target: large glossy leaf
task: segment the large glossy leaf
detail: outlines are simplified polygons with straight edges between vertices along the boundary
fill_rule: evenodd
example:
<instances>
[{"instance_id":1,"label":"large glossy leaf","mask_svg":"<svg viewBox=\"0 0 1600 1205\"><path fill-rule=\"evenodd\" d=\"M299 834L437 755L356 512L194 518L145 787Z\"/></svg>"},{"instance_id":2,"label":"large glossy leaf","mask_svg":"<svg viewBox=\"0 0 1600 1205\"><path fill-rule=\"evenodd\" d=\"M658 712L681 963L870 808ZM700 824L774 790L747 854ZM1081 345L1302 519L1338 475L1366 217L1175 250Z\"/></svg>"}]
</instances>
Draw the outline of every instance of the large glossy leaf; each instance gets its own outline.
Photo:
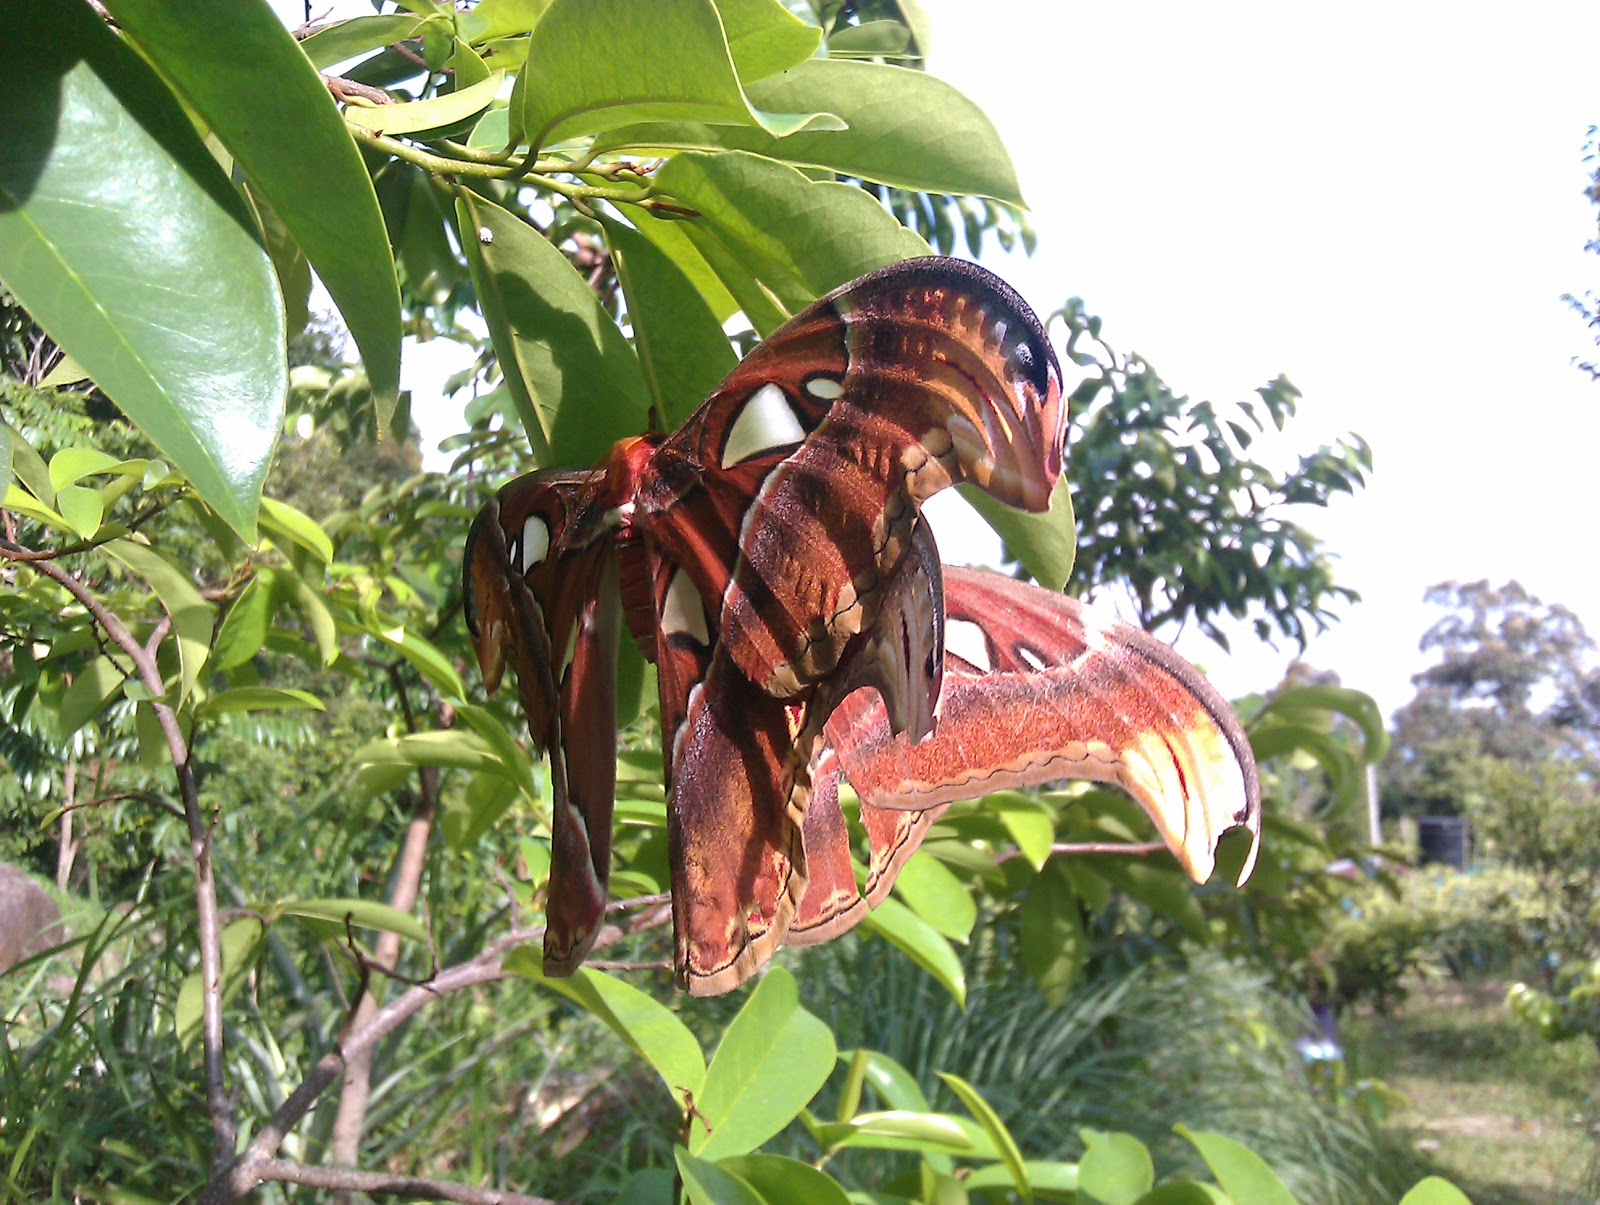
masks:
<instances>
[{"instance_id":1,"label":"large glossy leaf","mask_svg":"<svg viewBox=\"0 0 1600 1205\"><path fill-rule=\"evenodd\" d=\"M544 977L537 951L523 948L507 961L507 969L528 977L581 1006L607 1026L656 1071L680 1108L686 1104L686 1092L698 1100L708 1072L699 1042L679 1018L658 1001L628 983L592 969L581 968L569 978Z\"/></svg>"},{"instance_id":2,"label":"large glossy leaf","mask_svg":"<svg viewBox=\"0 0 1600 1205\"><path fill-rule=\"evenodd\" d=\"M647 392L636 354L583 280L556 248L516 216L472 193L464 193L458 203L458 217L474 283L502 370L541 467L588 467L598 462L617 439L644 431L648 419Z\"/></svg>"},{"instance_id":3,"label":"large glossy leaf","mask_svg":"<svg viewBox=\"0 0 1600 1205\"><path fill-rule=\"evenodd\" d=\"M703 221L690 224L691 239L710 232L732 251L741 269L771 290L792 311L827 291L869 271L900 260L931 253L924 239L902 226L873 198L859 188L833 182L815 182L795 169L752 154L686 152L671 159L656 176L659 190L700 213ZM739 297L736 282L724 275L724 283Z\"/></svg>"},{"instance_id":4,"label":"large glossy leaf","mask_svg":"<svg viewBox=\"0 0 1600 1205\"><path fill-rule=\"evenodd\" d=\"M1330 686L1312 686L1292 689L1274 695L1257 718L1257 722L1267 716L1289 720L1306 719L1305 713L1334 712L1344 715L1362 728L1368 761L1380 761L1388 751L1389 737L1381 710L1371 696L1353 689Z\"/></svg>"},{"instance_id":5,"label":"large glossy leaf","mask_svg":"<svg viewBox=\"0 0 1600 1205\"><path fill-rule=\"evenodd\" d=\"M287 386L282 305L275 275L246 207L194 130L192 123L149 65L110 31L86 4L14 5L6 12L7 81L0 93L0 126L5 129L6 153L0 156L0 278L44 328L151 439L235 531L252 537L260 488L281 421Z\"/></svg>"},{"instance_id":6,"label":"large glossy leaf","mask_svg":"<svg viewBox=\"0 0 1600 1205\"><path fill-rule=\"evenodd\" d=\"M1261 1157L1236 1140L1217 1133L1190 1130L1184 1125L1175 1126L1176 1132L1195 1146L1223 1189L1234 1201L1254 1205L1296 1205L1295 1198Z\"/></svg>"},{"instance_id":7,"label":"large glossy leaf","mask_svg":"<svg viewBox=\"0 0 1600 1205\"><path fill-rule=\"evenodd\" d=\"M738 362L719 321L697 288L666 253L643 235L614 221L605 226L634 334L634 343L662 430L674 430L694 412Z\"/></svg>"},{"instance_id":8,"label":"large glossy leaf","mask_svg":"<svg viewBox=\"0 0 1600 1205\"><path fill-rule=\"evenodd\" d=\"M574 135L599 133L634 121L685 120L758 125L777 137L814 124L837 128L840 120L826 113L760 113L752 107L741 87L715 5L709 0L655 0L645 9L632 0L555 0L533 30L513 105L520 103L520 126L535 149Z\"/></svg>"},{"instance_id":9,"label":"large glossy leaf","mask_svg":"<svg viewBox=\"0 0 1600 1205\"><path fill-rule=\"evenodd\" d=\"M706 1159L749 1153L788 1125L815 1095L830 1075L837 1051L830 1028L800 1006L794 977L781 968L773 968L763 977L725 1033L709 1067L697 1108L704 1124L696 1122L689 1148Z\"/></svg>"},{"instance_id":10,"label":"large glossy leaf","mask_svg":"<svg viewBox=\"0 0 1600 1205\"><path fill-rule=\"evenodd\" d=\"M304 252L339 308L359 348L382 420L387 423L398 400L401 337L400 302L389 244L370 177L323 82L266 0L236 0L228 6L226 36L218 36L211 0L109 0L107 5L124 29L219 138L267 200Z\"/></svg>"},{"instance_id":11,"label":"large glossy leaf","mask_svg":"<svg viewBox=\"0 0 1600 1205\"><path fill-rule=\"evenodd\" d=\"M885 65L817 59L748 87L750 97L763 107L783 111L809 111L824 107L844 119L849 129L833 131L807 130L778 139L757 128L687 123L634 125L611 131L600 140L604 148L745 150L772 158L917 191L989 197L1018 206L1023 204L1014 168L997 131L981 110L948 83L928 74Z\"/></svg>"}]
</instances>

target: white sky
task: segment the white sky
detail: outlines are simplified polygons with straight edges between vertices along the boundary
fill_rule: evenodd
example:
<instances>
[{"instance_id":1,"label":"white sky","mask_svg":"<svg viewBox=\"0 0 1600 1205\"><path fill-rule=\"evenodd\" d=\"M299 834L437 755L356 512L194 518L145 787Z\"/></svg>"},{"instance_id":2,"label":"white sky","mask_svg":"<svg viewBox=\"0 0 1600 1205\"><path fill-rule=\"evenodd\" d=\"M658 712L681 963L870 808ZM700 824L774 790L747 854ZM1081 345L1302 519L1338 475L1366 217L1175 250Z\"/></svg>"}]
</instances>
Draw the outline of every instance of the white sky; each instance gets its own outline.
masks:
<instances>
[{"instance_id":1,"label":"white sky","mask_svg":"<svg viewBox=\"0 0 1600 1205\"><path fill-rule=\"evenodd\" d=\"M972 97L994 120L1017 165L1041 242L1036 257L988 257L1044 315L1075 294L1102 317L1112 346L1143 353L1177 391L1222 402L1244 398L1281 371L1305 394L1290 443L1306 448L1356 430L1373 445L1377 467L1365 492L1306 518L1340 560L1340 580L1364 596L1305 656L1376 696L1387 712L1410 697L1419 637L1433 619L1421 601L1426 586L1443 579L1516 578L1547 601L1568 604L1600 636L1600 573L1591 565L1600 393L1569 361L1596 350L1558 298L1600 282L1600 260L1581 249L1597 231L1581 155L1588 124L1600 121L1593 71L1600 7L1574 4L1521 5L1514 20L1488 7L1384 4L1072 4L1024 0L922 0L934 23L930 69ZM1193 633L1179 643L1232 696L1273 685L1295 650L1265 648L1242 628L1229 655ZM971 559L959 529L940 529L948 559ZM426 423L421 356L407 370ZM295 25L300 4L276 0Z\"/></svg>"},{"instance_id":2,"label":"white sky","mask_svg":"<svg viewBox=\"0 0 1600 1205\"><path fill-rule=\"evenodd\" d=\"M1597 230L1581 156L1587 127L1600 119L1594 71L1600 12L1594 5L1529 5L1508 9L1387 4L1057 4L1010 0L923 0L934 23L930 69L972 97L995 121L1015 161L1040 234L1037 256L989 259L1044 314L1076 294L1101 316L1113 347L1142 352L1178 391L1222 401L1244 397L1281 371L1305 394L1291 432L1302 447L1357 430L1373 444L1376 468L1365 493L1308 518L1339 558L1340 579L1365 597L1307 651L1307 659L1376 695L1387 712L1410 697L1419 637L1432 620L1420 597L1436 581L1517 578L1547 601L1566 603L1600 636L1600 575L1593 563L1600 388L1570 366L1571 356L1596 351L1559 297L1600 283L1600 259L1581 250ZM1198 636L1179 642L1231 695L1272 685L1291 651L1262 650L1245 630L1228 656Z\"/></svg>"}]
</instances>

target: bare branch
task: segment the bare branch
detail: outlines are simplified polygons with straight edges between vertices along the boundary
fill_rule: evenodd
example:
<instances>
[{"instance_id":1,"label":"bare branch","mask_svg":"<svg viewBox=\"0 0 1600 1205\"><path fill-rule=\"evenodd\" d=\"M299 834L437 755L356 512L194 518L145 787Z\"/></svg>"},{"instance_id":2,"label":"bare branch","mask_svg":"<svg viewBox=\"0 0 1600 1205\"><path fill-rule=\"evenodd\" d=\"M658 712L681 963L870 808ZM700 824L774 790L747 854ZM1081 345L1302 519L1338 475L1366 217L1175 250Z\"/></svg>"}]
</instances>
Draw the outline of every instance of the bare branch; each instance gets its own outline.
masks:
<instances>
[{"instance_id":1,"label":"bare branch","mask_svg":"<svg viewBox=\"0 0 1600 1205\"><path fill-rule=\"evenodd\" d=\"M284 1138L344 1071L350 1059L365 1055L427 1005L447 995L505 978L504 958L515 949L543 938L543 929L512 930L473 959L442 971L426 984L408 990L375 1013L364 1025L351 1027L338 1046L326 1053L265 1123L231 1167L213 1177L198 1205L219 1205L237 1200L259 1184L258 1168L271 1162ZM659 905L670 897L662 895L635 899L612 905L607 911L618 912L654 909L629 928L630 933L667 925L671 912ZM595 942L598 951L626 936L621 929L609 925Z\"/></svg>"},{"instance_id":2,"label":"bare branch","mask_svg":"<svg viewBox=\"0 0 1600 1205\"><path fill-rule=\"evenodd\" d=\"M1086 843L1060 843L1052 845L1050 855L1064 855L1068 856L1102 854L1144 857L1164 851L1168 848L1164 842L1136 843L1112 842L1090 842ZM999 854L994 858L997 865L1024 855L1020 849L1012 848Z\"/></svg>"},{"instance_id":3,"label":"bare branch","mask_svg":"<svg viewBox=\"0 0 1600 1205\"><path fill-rule=\"evenodd\" d=\"M82 581L53 562L36 560L10 541L0 542L0 556L29 559L32 569L61 585L86 609L106 634L131 660L154 699L151 705L167 744L179 786L184 818L189 830L195 873L197 912L202 978L202 1031L207 1104L213 1127L213 1175L225 1168L233 1155L237 1136L233 1104L226 1090L223 1039L221 930L208 827L200 803L187 742L172 706L164 701L166 687L156 660L156 641L146 648L119 617L108 609Z\"/></svg>"},{"instance_id":4,"label":"bare branch","mask_svg":"<svg viewBox=\"0 0 1600 1205\"><path fill-rule=\"evenodd\" d=\"M332 1190L394 1196L406 1199L460 1202L466 1205L557 1205L551 1200L510 1192L413 1177L335 1168L315 1167L272 1158L256 1164L254 1170L259 1182L274 1181Z\"/></svg>"}]
</instances>

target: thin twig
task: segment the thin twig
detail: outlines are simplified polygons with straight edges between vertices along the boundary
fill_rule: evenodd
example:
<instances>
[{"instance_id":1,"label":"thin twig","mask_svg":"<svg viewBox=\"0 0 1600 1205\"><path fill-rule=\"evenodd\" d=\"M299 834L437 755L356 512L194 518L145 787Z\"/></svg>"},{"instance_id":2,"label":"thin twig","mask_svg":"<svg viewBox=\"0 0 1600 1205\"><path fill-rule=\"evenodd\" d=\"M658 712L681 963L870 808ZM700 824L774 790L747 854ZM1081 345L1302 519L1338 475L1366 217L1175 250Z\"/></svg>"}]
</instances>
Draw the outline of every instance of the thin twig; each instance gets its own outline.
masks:
<instances>
[{"instance_id":1,"label":"thin twig","mask_svg":"<svg viewBox=\"0 0 1600 1205\"><path fill-rule=\"evenodd\" d=\"M1090 842L1086 843L1059 843L1051 846L1050 854L1068 856L1104 854L1145 857L1168 849L1164 842L1139 843L1110 842ZM1023 856L1023 851L1014 847L997 855L994 860L998 864Z\"/></svg>"},{"instance_id":2,"label":"thin twig","mask_svg":"<svg viewBox=\"0 0 1600 1205\"><path fill-rule=\"evenodd\" d=\"M260 1182L273 1181L347 1192L389 1195L408 1199L459 1202L468 1205L557 1205L551 1200L517 1193L421 1178L335 1168L315 1167L278 1159L258 1162L253 1168Z\"/></svg>"},{"instance_id":3,"label":"thin twig","mask_svg":"<svg viewBox=\"0 0 1600 1205\"><path fill-rule=\"evenodd\" d=\"M127 801L143 802L155 807L180 820L184 820L184 814L180 809L169 801L153 793L138 791L121 791L68 805L61 809L63 813L98 807L102 805Z\"/></svg>"}]
</instances>

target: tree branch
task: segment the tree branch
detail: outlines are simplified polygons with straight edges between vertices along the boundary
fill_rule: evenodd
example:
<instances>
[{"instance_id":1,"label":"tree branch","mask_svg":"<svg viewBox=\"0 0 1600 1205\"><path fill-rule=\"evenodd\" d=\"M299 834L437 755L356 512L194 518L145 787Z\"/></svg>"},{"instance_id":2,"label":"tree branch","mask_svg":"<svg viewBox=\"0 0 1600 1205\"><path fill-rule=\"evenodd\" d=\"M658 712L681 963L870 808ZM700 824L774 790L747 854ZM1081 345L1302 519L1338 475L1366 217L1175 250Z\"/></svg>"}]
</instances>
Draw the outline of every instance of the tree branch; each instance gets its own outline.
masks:
<instances>
[{"instance_id":1,"label":"tree branch","mask_svg":"<svg viewBox=\"0 0 1600 1205\"><path fill-rule=\"evenodd\" d=\"M29 558L26 551L7 541L0 545L0 556L30 560L30 568L61 585L86 609L111 640L129 657L154 699L151 705L167 744L177 779L195 867L197 916L202 978L202 1031L207 1105L213 1128L213 1176L226 1167L233 1156L237 1138L233 1107L226 1088L223 1039L221 930L208 826L200 804L188 746L174 709L162 700L167 691L156 660L154 643L146 648L117 615L108 610L82 581L53 562Z\"/></svg>"},{"instance_id":2,"label":"tree branch","mask_svg":"<svg viewBox=\"0 0 1600 1205\"><path fill-rule=\"evenodd\" d=\"M214 1175L197 1205L221 1205L238 1199L261 1183L260 1167L273 1165L275 1153L289 1131L303 1118L324 1092L342 1075L350 1059L365 1055L427 1005L452 993L504 979L504 959L513 950L543 938L543 928L511 931L473 959L442 971L428 982L407 991L380 1009L361 1028L351 1027L338 1045L322 1056L302 1082L261 1127L244 1152L229 1167ZM666 896L647 896L610 906L608 913L654 909L624 931L609 925L597 939L595 949L604 949L628 935L668 924L671 910L662 906Z\"/></svg>"},{"instance_id":3,"label":"tree branch","mask_svg":"<svg viewBox=\"0 0 1600 1205\"><path fill-rule=\"evenodd\" d=\"M272 1158L254 1165L256 1174L261 1182L273 1181L347 1192L390 1195L408 1199L460 1202L469 1205L557 1205L550 1200L516 1193L412 1177L334 1168L315 1167Z\"/></svg>"},{"instance_id":4,"label":"tree branch","mask_svg":"<svg viewBox=\"0 0 1600 1205\"><path fill-rule=\"evenodd\" d=\"M1144 857L1167 850L1167 845L1162 842L1139 843L1111 842L1090 842L1086 843L1060 843L1051 845L1050 854L1071 856L1080 855L1105 854ZM1021 849L1013 848L997 855L994 861L998 864L1023 856Z\"/></svg>"}]
</instances>

